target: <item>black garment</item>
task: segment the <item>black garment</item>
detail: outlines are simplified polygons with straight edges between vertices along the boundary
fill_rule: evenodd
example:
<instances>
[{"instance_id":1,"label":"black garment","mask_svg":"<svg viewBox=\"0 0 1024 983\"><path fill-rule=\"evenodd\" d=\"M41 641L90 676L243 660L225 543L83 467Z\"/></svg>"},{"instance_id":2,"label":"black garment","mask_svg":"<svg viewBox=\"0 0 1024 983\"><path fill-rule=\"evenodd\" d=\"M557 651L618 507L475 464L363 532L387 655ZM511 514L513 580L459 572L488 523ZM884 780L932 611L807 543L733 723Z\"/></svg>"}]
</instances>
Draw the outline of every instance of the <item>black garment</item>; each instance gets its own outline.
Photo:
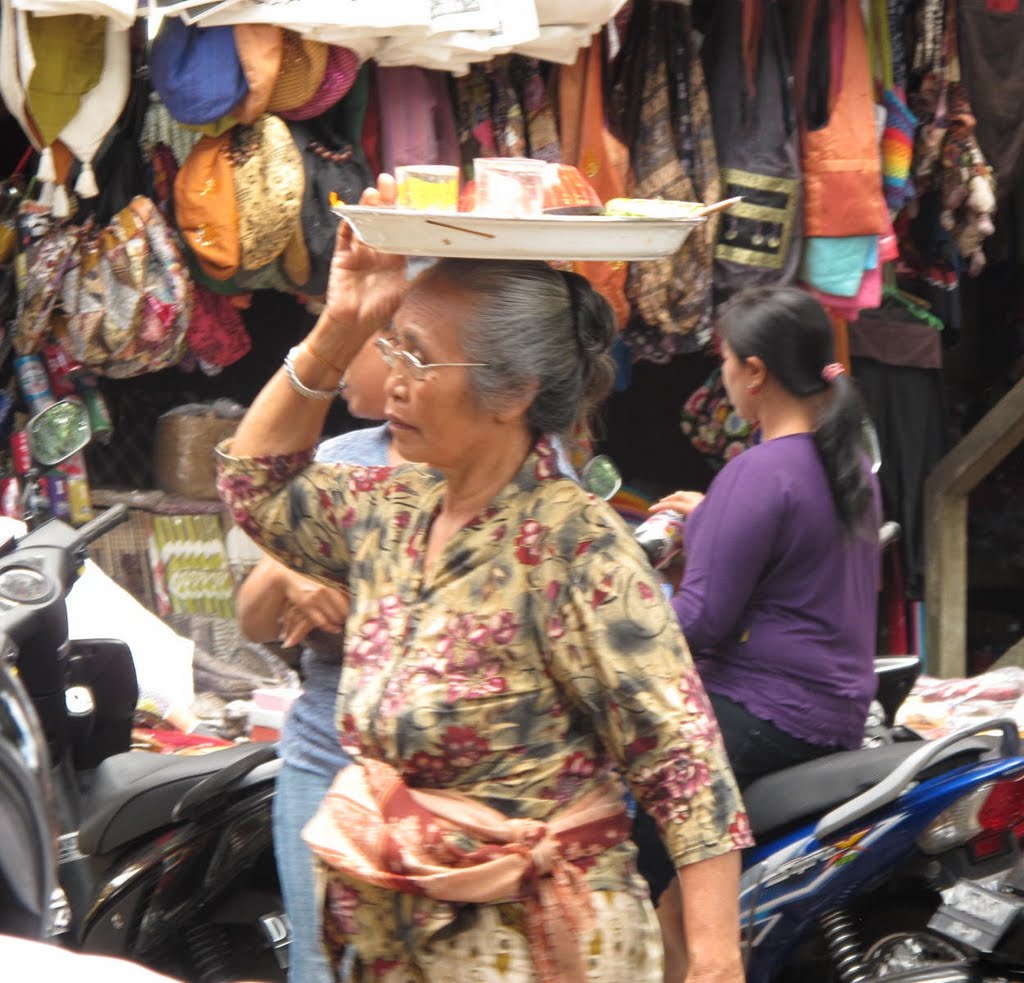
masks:
<instances>
[{"instance_id":1,"label":"black garment","mask_svg":"<svg viewBox=\"0 0 1024 983\"><path fill-rule=\"evenodd\" d=\"M924 483L928 475L945 453L947 445L945 397L942 376L939 370L887 364L872 359L855 356L851 358L853 375L859 385L869 413L878 434L882 464L879 474L886 516L899 522L902 530L901 547L906 575L905 596L910 599L920 599L924 589Z\"/></svg>"},{"instance_id":2,"label":"black garment","mask_svg":"<svg viewBox=\"0 0 1024 983\"><path fill-rule=\"evenodd\" d=\"M961 0L958 5L961 65L972 109L976 118L976 136L987 161L994 169L998 182L998 196L1001 202L1010 195L1019 177L1024 156L1024 10L992 11L986 0Z\"/></svg>"},{"instance_id":3,"label":"black garment","mask_svg":"<svg viewBox=\"0 0 1024 983\"><path fill-rule=\"evenodd\" d=\"M836 748L808 743L791 736L768 722L755 717L733 701L716 694L709 694L734 775L741 791L760 777L834 752ZM637 866L640 873L647 880L652 900L655 904L676 875L675 867L663 845L656 824L639 806L633 824L632 838L638 848Z\"/></svg>"},{"instance_id":4,"label":"black garment","mask_svg":"<svg viewBox=\"0 0 1024 983\"><path fill-rule=\"evenodd\" d=\"M714 254L715 303L721 303L739 289L765 284L790 283L799 265L801 217L799 138L790 89L791 70L777 3L765 4L753 94L748 93L743 54L743 0L729 0L717 3L702 51L709 88L716 149L723 184L722 197L743 196L743 200L722 216Z\"/></svg>"}]
</instances>

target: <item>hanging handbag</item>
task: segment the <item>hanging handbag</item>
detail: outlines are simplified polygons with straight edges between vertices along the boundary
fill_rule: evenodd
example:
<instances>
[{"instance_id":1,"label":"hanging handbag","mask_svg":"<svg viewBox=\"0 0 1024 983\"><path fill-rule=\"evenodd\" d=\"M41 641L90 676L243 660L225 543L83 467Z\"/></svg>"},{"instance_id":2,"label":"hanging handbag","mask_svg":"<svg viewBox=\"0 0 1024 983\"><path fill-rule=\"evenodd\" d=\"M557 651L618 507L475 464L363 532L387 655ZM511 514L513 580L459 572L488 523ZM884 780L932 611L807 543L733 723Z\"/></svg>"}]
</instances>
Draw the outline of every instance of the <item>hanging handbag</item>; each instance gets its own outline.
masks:
<instances>
[{"instance_id":1,"label":"hanging handbag","mask_svg":"<svg viewBox=\"0 0 1024 983\"><path fill-rule=\"evenodd\" d=\"M716 147L725 197L742 196L743 200L731 208L720 223L714 250L714 279L717 302L743 287L791 282L800 259L801 191L799 136L789 82L790 70L778 3L765 3L752 90L746 83L742 47L744 0L725 0L717 5L703 51L708 78Z\"/></svg>"},{"instance_id":2,"label":"hanging handbag","mask_svg":"<svg viewBox=\"0 0 1024 983\"><path fill-rule=\"evenodd\" d=\"M150 199L139 196L132 200L103 230L83 234L78 251L78 262L65 277L61 290L67 330L60 340L74 360L100 374L120 379L163 369L178 362L185 352L185 333L192 313L193 287L175 241L162 215Z\"/></svg>"},{"instance_id":3,"label":"hanging handbag","mask_svg":"<svg viewBox=\"0 0 1024 983\"><path fill-rule=\"evenodd\" d=\"M364 189L372 184L371 174L351 143L330 127L311 121L290 124L291 133L302 159L305 181L301 207L301 226L309 261L309 279L299 286L303 293L316 296L325 294L339 221L332 209L332 201L358 203Z\"/></svg>"},{"instance_id":4,"label":"hanging handbag","mask_svg":"<svg viewBox=\"0 0 1024 983\"><path fill-rule=\"evenodd\" d=\"M721 367L716 367L705 381L687 400L682 409L680 423L682 432L691 442L697 450L708 457L710 466L717 470L755 442L756 427L737 414L728 397L723 380Z\"/></svg>"},{"instance_id":5,"label":"hanging handbag","mask_svg":"<svg viewBox=\"0 0 1024 983\"><path fill-rule=\"evenodd\" d=\"M16 220L16 229L25 272L18 289L17 310L12 341L15 350L20 356L38 352L50 334L54 317L59 311L62 286L67 276L79 263L78 246L84 229L54 219L50 209L35 202L22 202Z\"/></svg>"},{"instance_id":6,"label":"hanging handbag","mask_svg":"<svg viewBox=\"0 0 1024 983\"><path fill-rule=\"evenodd\" d=\"M935 61L923 80L914 105L922 122L915 147L914 174L921 195L935 190L940 200L940 221L942 228L950 233L960 254L968 261L970 275L977 275L985 265L984 240L994 233L996 178L978 143L975 118L964 83L959 77L957 6L947 0L942 39Z\"/></svg>"},{"instance_id":7,"label":"hanging handbag","mask_svg":"<svg viewBox=\"0 0 1024 983\"><path fill-rule=\"evenodd\" d=\"M871 0L868 23L870 35L870 49L875 80L882 93L882 104L885 111L885 121L881 139L883 191L891 213L895 214L914 197L914 186L910 179L910 172L914 141L918 120L905 102L902 89L897 87L894 79L893 50L890 35L889 0Z\"/></svg>"},{"instance_id":8,"label":"hanging handbag","mask_svg":"<svg viewBox=\"0 0 1024 983\"><path fill-rule=\"evenodd\" d=\"M635 182L629 193L631 197L700 201L718 201L721 189L702 67L693 46L690 8L676 4L648 4L635 8L629 27L629 34L614 68L612 121L616 134L628 148ZM630 263L626 292L638 315L624 328L623 337L637 359L663 362L677 354L700 350L711 338L712 245L717 231L717 216L711 217L703 228L689 236L676 254L663 259Z\"/></svg>"}]
</instances>

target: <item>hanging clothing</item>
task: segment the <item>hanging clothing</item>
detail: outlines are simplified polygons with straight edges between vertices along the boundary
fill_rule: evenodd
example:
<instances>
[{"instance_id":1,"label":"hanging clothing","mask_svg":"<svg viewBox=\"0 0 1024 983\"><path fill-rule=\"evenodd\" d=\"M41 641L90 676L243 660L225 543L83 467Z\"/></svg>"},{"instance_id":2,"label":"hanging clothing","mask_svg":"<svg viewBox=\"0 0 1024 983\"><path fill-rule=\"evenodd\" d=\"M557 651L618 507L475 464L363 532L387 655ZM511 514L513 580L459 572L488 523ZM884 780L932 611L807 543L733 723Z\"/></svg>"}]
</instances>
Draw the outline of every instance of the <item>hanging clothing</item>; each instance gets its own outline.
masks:
<instances>
[{"instance_id":1,"label":"hanging clothing","mask_svg":"<svg viewBox=\"0 0 1024 983\"><path fill-rule=\"evenodd\" d=\"M1024 169L1024 8L997 10L984 0L960 0L958 5L961 67L976 121L976 137L986 159L994 169L998 182L998 198L1005 199L1014 189L1018 176Z\"/></svg>"},{"instance_id":2,"label":"hanging clothing","mask_svg":"<svg viewBox=\"0 0 1024 983\"><path fill-rule=\"evenodd\" d=\"M881 165L875 120L873 87L868 55L865 25L858 0L842 0L841 15L844 19L845 35L839 91L827 123L819 129L807 130L803 135L803 161L805 194L804 231L807 236L835 237L885 234L889 228L887 207L882 191Z\"/></svg>"},{"instance_id":3,"label":"hanging clothing","mask_svg":"<svg viewBox=\"0 0 1024 983\"><path fill-rule=\"evenodd\" d=\"M413 67L381 68L376 71L377 97L383 110L380 114L380 158L383 171L393 174L395 166L413 164L458 164L459 152L452 103L447 76L442 73Z\"/></svg>"},{"instance_id":4,"label":"hanging clothing","mask_svg":"<svg viewBox=\"0 0 1024 983\"><path fill-rule=\"evenodd\" d=\"M848 326L852 369L879 437L882 465L879 472L885 515L899 522L902 529L900 544L906 578L905 594L909 598L921 598L924 580L924 480L947 450L946 425L947 414L942 373L942 334L894 304L874 311L864 311L859 319Z\"/></svg>"},{"instance_id":5,"label":"hanging clothing","mask_svg":"<svg viewBox=\"0 0 1024 983\"><path fill-rule=\"evenodd\" d=\"M721 185L702 64L694 48L690 7L677 4L649 4L634 8L628 35L614 67L612 128L628 148L635 181L629 195L636 197L711 202L721 198ZM717 234L718 216L712 216L703 228L692 233L674 257L630 263L626 292L638 315L627 326L622 336L637 358L664 363L676 354L698 351L711 339L712 247Z\"/></svg>"}]
</instances>

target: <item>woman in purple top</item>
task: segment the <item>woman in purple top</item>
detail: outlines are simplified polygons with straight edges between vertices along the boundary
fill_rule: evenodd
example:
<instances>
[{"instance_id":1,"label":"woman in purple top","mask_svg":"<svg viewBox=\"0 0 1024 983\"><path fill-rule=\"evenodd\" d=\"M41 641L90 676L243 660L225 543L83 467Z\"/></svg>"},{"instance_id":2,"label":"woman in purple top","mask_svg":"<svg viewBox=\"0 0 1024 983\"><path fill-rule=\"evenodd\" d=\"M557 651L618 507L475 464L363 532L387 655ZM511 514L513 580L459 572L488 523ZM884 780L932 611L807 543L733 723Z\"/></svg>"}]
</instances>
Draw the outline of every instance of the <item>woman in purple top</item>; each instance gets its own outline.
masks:
<instances>
[{"instance_id":1,"label":"woman in purple top","mask_svg":"<svg viewBox=\"0 0 1024 983\"><path fill-rule=\"evenodd\" d=\"M878 487L868 465L862 439L864 410L853 383L834 359L833 329L825 311L813 298L796 288L756 288L740 293L723 309L718 324L723 356L723 378L730 400L743 418L759 421L763 441L728 463L712 483L706 496L680 491L656 503L653 510L675 509L687 514L685 574L672 603L719 718L731 762L741 788L759 776L836 750L859 747L876 682L874 672L880 512Z\"/></svg>"},{"instance_id":2,"label":"woman in purple top","mask_svg":"<svg viewBox=\"0 0 1024 983\"><path fill-rule=\"evenodd\" d=\"M717 716L740 789L762 775L861 743L869 704L875 690L874 662L879 558L880 496L861 440L864 411L854 385L835 360L833 330L826 312L811 296L795 288L755 288L740 293L723 308L718 321L725 387L738 414L761 425L762 442L730 461L715 478L706 495L681 490L657 502L652 511L674 510L686 515L686 571L672 602ZM639 865L657 902L672 880L671 867L649 819L639 812L633 837L640 846ZM678 899L667 893L658 912L663 924L674 925ZM667 959L672 959L673 930L666 931Z\"/></svg>"}]
</instances>

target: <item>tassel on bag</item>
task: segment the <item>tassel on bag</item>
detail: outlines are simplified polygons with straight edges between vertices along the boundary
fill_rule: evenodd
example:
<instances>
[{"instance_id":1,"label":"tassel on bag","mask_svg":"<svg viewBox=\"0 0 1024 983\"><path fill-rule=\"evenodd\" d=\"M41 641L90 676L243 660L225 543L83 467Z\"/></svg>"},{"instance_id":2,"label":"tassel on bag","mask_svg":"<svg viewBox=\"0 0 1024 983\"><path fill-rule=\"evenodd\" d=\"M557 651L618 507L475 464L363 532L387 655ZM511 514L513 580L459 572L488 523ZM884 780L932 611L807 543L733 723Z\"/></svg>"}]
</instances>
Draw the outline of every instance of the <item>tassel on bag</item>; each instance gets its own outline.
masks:
<instances>
[{"instance_id":1,"label":"tassel on bag","mask_svg":"<svg viewBox=\"0 0 1024 983\"><path fill-rule=\"evenodd\" d=\"M85 162L82 167L74 189L77 195L83 198L92 198L98 196L99 192L91 163Z\"/></svg>"},{"instance_id":2,"label":"tassel on bag","mask_svg":"<svg viewBox=\"0 0 1024 983\"><path fill-rule=\"evenodd\" d=\"M37 175L38 180L43 183L55 183L57 179L53 154L51 147L47 146L41 151Z\"/></svg>"},{"instance_id":3,"label":"tassel on bag","mask_svg":"<svg viewBox=\"0 0 1024 983\"><path fill-rule=\"evenodd\" d=\"M66 187L62 184L57 184L55 188L53 203L53 213L56 218L66 218L70 216L71 212L70 201Z\"/></svg>"}]
</instances>

